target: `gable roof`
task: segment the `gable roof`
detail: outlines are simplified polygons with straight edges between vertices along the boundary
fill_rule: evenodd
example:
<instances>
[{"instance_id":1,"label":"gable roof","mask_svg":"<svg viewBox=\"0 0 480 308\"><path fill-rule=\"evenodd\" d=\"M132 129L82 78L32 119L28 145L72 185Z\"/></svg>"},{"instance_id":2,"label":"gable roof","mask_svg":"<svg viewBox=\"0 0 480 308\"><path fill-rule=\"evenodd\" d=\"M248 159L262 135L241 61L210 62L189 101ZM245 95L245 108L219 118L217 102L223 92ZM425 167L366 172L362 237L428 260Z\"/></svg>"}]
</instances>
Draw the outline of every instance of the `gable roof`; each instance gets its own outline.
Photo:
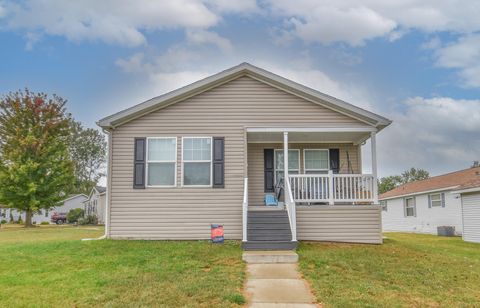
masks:
<instances>
[{"instance_id":1,"label":"gable roof","mask_svg":"<svg viewBox=\"0 0 480 308\"><path fill-rule=\"evenodd\" d=\"M88 197L88 196L82 193L80 194L74 194L69 196L65 199L59 202L63 203L70 200L80 197L83 197L83 199L87 199Z\"/></svg>"},{"instance_id":2,"label":"gable roof","mask_svg":"<svg viewBox=\"0 0 480 308\"><path fill-rule=\"evenodd\" d=\"M465 183L461 185L456 189L455 188L455 192L460 193L475 192L480 191L480 177L479 175L478 179L473 180Z\"/></svg>"},{"instance_id":3,"label":"gable roof","mask_svg":"<svg viewBox=\"0 0 480 308\"><path fill-rule=\"evenodd\" d=\"M475 167L446 174L432 177L424 180L407 183L380 195L378 199L382 200L389 199L411 195L433 191L451 189L459 189L463 186L466 187L469 185L476 185L477 182L480 187L480 167Z\"/></svg>"},{"instance_id":4,"label":"gable roof","mask_svg":"<svg viewBox=\"0 0 480 308\"><path fill-rule=\"evenodd\" d=\"M386 118L343 101L290 80L260 68L247 63L242 63L238 65L226 70L178 89L146 101L104 118L98 121L96 124L105 129L111 129L151 112L165 107L225 83L243 76L247 76L318 104L325 107L357 119L381 130L392 122Z\"/></svg>"}]
</instances>

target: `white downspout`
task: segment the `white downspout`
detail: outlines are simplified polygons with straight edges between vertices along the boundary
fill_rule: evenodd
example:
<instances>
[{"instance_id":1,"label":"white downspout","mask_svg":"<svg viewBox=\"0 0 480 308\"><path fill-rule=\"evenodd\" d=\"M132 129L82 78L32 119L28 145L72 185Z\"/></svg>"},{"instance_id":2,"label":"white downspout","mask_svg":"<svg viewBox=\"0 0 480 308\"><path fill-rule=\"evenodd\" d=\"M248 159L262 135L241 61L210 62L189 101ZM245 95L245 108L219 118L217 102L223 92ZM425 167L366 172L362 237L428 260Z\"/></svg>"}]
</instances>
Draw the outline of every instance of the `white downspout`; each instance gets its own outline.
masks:
<instances>
[{"instance_id":1,"label":"white downspout","mask_svg":"<svg viewBox=\"0 0 480 308\"><path fill-rule=\"evenodd\" d=\"M112 132L111 130L103 129L103 131L108 137L108 146L107 169L107 188L105 204L105 233L104 237L109 239L110 235L110 211L111 189L111 182L112 160L112 151L113 153L112 144Z\"/></svg>"}]
</instances>

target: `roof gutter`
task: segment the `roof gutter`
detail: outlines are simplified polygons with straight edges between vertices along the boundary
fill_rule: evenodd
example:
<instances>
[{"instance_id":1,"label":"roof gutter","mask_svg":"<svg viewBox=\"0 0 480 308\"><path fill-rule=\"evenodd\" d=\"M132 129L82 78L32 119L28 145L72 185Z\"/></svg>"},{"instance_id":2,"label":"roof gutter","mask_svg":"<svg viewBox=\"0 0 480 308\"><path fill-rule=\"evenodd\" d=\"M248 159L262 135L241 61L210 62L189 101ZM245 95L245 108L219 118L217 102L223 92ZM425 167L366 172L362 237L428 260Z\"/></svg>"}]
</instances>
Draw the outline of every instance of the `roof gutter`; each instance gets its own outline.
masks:
<instances>
[{"instance_id":1,"label":"roof gutter","mask_svg":"<svg viewBox=\"0 0 480 308\"><path fill-rule=\"evenodd\" d=\"M430 190L417 192L407 194L399 195L383 198L379 198L380 201L390 200L393 199L402 198L406 197L419 195L432 193L450 190L452 190L458 187L458 185L456 186L448 187L437 189Z\"/></svg>"}]
</instances>

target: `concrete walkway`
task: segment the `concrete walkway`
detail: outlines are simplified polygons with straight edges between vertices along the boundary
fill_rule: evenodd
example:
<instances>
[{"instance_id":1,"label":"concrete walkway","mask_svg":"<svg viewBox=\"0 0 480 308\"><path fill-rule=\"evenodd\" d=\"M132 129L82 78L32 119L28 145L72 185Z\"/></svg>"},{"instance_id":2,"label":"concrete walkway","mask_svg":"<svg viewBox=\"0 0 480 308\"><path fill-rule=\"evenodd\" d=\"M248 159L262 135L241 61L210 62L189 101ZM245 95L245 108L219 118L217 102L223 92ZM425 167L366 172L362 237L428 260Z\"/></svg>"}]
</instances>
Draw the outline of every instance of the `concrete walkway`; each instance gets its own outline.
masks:
<instances>
[{"instance_id":1,"label":"concrete walkway","mask_svg":"<svg viewBox=\"0 0 480 308\"><path fill-rule=\"evenodd\" d=\"M310 291L307 282L302 279L297 269L297 262L298 256L289 263L277 263L279 252L271 252L273 257L270 264L266 261L266 257L270 252L245 252L244 258L247 262L247 274L246 291L250 307L257 308L263 307L267 308L274 307L299 307L317 307L314 297ZM255 261L255 257L251 255L256 256L260 255L263 257L258 257L259 263ZM288 251L288 256L295 252ZM283 261L288 260L288 258L283 258Z\"/></svg>"}]
</instances>

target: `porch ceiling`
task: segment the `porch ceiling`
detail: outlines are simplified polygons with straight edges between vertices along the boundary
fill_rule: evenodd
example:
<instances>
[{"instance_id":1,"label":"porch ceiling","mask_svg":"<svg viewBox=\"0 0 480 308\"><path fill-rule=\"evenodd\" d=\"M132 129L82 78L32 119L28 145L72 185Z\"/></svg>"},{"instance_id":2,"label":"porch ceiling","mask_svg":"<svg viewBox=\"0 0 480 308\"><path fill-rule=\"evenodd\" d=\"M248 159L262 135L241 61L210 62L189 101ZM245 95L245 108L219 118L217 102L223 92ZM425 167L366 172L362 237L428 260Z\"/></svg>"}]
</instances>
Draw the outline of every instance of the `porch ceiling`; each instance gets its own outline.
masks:
<instances>
[{"instance_id":1,"label":"porch ceiling","mask_svg":"<svg viewBox=\"0 0 480 308\"><path fill-rule=\"evenodd\" d=\"M288 137L290 143L351 143L358 144L363 142L370 137L370 132L289 132ZM247 143L283 143L283 132L247 132Z\"/></svg>"}]
</instances>

